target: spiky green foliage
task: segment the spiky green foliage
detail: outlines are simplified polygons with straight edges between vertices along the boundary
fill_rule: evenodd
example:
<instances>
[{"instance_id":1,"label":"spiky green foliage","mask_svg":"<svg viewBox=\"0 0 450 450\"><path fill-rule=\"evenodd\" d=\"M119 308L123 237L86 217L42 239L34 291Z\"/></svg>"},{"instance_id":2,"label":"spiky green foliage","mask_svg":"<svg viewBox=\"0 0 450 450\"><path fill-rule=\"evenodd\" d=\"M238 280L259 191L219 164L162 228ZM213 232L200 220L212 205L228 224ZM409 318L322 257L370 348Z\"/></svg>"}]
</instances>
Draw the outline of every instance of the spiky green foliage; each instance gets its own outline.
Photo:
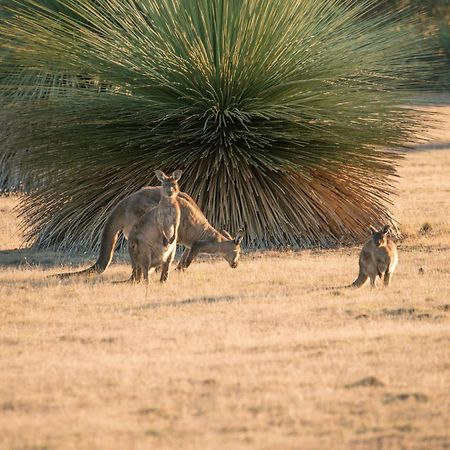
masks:
<instances>
[{"instance_id":1,"label":"spiky green foliage","mask_svg":"<svg viewBox=\"0 0 450 450\"><path fill-rule=\"evenodd\" d=\"M30 176L20 170L20 162L24 149L13 144L21 118L17 117L11 104L4 98L0 98L0 108L2 112L0 126L0 193L27 191L30 187ZM13 66L16 73L20 72L24 75L20 83L28 86L36 86L35 90L27 88L28 95L32 98L47 97L46 89L40 89L42 75L41 71L34 71L21 66L20 60L12 50L11 36L0 34L0 83L3 88L3 96L5 96L5 89L9 70ZM0 0L0 24L9 19L13 15L14 7L18 2L14 0ZM70 14L70 10L61 6L58 0L36 0L40 6L52 9L55 12ZM21 97L25 94L13 83L8 94L12 97ZM58 75L52 75L53 83L58 81Z\"/></svg>"},{"instance_id":2,"label":"spiky green foliage","mask_svg":"<svg viewBox=\"0 0 450 450\"><path fill-rule=\"evenodd\" d=\"M370 20L373 1L347 2L332 0L56 0L64 12L26 0L15 6L14 17L1 27L1 35L10 42L14 58L3 68L6 77L2 92L14 100L13 107L25 132L15 137L17 147L31 149L23 157L23 168L41 182L21 206L29 240L42 247L89 248L96 244L105 219L116 201L154 180L153 170L183 168L182 189L192 195L215 226L235 231L244 225L253 246L333 244L347 237L362 237L369 222L375 225L392 221L387 205L398 155L392 150L409 140L420 122L416 111L405 107L409 91L420 84L426 71L417 49L417 38L407 18L378 15Z\"/></svg>"}]
</instances>

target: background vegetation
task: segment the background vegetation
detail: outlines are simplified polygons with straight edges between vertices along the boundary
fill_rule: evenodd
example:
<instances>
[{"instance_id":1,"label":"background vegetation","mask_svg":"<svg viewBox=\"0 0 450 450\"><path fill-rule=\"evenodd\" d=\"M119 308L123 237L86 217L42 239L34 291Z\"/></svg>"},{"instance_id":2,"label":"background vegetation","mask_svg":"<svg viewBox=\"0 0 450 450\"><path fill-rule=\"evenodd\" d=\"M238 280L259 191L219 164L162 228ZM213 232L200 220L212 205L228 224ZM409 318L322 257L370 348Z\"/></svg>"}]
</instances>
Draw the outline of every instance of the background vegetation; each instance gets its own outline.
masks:
<instances>
[{"instance_id":1,"label":"background vegetation","mask_svg":"<svg viewBox=\"0 0 450 450\"><path fill-rule=\"evenodd\" d=\"M450 0L379 0L377 9L382 12L400 8L411 10L417 19L418 23L418 32L422 34L427 40L431 41L435 49L437 56L443 60L445 69L434 76L431 82L431 88L441 90L448 90L450 87Z\"/></svg>"},{"instance_id":2,"label":"background vegetation","mask_svg":"<svg viewBox=\"0 0 450 450\"><path fill-rule=\"evenodd\" d=\"M0 34L8 54L4 58L1 92L5 106L0 121L17 124L3 159L15 162L34 184L21 206L27 241L41 248L92 249L98 242L99 231L112 206L122 197L151 182L154 169L184 168L183 189L193 195L215 226L232 230L246 226L248 243L257 246L325 246L364 236L367 224L393 221L388 206L398 154L391 150L404 144L422 124L416 110L405 107L411 91L422 87L435 71L433 56L410 16L382 8L376 1L247 1L124 1L54 1L13 3L9 18L4 19Z\"/></svg>"}]
</instances>

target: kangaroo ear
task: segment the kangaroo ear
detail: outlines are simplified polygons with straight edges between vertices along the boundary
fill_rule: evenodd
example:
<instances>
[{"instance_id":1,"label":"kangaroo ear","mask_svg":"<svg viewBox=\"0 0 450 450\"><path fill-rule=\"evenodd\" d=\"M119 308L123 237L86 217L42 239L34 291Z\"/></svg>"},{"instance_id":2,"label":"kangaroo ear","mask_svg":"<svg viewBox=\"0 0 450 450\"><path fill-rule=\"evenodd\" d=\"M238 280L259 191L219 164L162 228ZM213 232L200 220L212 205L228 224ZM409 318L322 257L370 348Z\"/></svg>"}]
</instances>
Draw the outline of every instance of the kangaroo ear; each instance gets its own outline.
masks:
<instances>
[{"instance_id":1,"label":"kangaroo ear","mask_svg":"<svg viewBox=\"0 0 450 450\"><path fill-rule=\"evenodd\" d=\"M227 239L232 240L233 240L232 235L231 237L230 233L225 230L222 230L222 235L226 237Z\"/></svg>"},{"instance_id":2,"label":"kangaroo ear","mask_svg":"<svg viewBox=\"0 0 450 450\"><path fill-rule=\"evenodd\" d=\"M155 173L156 176L159 181L162 182L166 179L167 179L167 176L160 170L156 170Z\"/></svg>"},{"instance_id":3,"label":"kangaroo ear","mask_svg":"<svg viewBox=\"0 0 450 450\"><path fill-rule=\"evenodd\" d=\"M373 234L375 234L378 230L376 228L371 225L369 225L369 231Z\"/></svg>"},{"instance_id":4,"label":"kangaroo ear","mask_svg":"<svg viewBox=\"0 0 450 450\"><path fill-rule=\"evenodd\" d=\"M236 235L234 239L234 242L238 245L242 242L244 235L244 230L242 229L240 229Z\"/></svg>"},{"instance_id":5,"label":"kangaroo ear","mask_svg":"<svg viewBox=\"0 0 450 450\"><path fill-rule=\"evenodd\" d=\"M182 172L181 170L177 170L173 172L172 177L175 181L177 181L181 178Z\"/></svg>"},{"instance_id":6,"label":"kangaroo ear","mask_svg":"<svg viewBox=\"0 0 450 450\"><path fill-rule=\"evenodd\" d=\"M384 226L382 230L382 232L384 235L387 234L390 230L390 224L389 226L388 224Z\"/></svg>"}]
</instances>

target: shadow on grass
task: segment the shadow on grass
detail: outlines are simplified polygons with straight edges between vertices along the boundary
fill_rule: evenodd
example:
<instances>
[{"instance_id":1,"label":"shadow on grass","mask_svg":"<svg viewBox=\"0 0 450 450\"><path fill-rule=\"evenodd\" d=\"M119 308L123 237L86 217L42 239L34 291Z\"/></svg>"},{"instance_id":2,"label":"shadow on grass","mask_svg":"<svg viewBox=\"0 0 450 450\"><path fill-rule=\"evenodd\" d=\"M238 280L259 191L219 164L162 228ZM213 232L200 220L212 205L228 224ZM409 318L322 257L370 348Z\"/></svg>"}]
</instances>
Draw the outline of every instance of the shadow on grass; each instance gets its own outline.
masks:
<instances>
[{"instance_id":1,"label":"shadow on grass","mask_svg":"<svg viewBox=\"0 0 450 450\"><path fill-rule=\"evenodd\" d=\"M46 251L38 251L27 248L23 249L16 249L0 250L0 267L6 268L9 267L15 268L22 267L37 267L50 268L57 267L68 264L81 264L86 261L87 258L82 256L74 258L61 253Z\"/></svg>"},{"instance_id":2,"label":"shadow on grass","mask_svg":"<svg viewBox=\"0 0 450 450\"><path fill-rule=\"evenodd\" d=\"M210 304L224 302L231 302L236 301L240 299L240 297L231 295L221 295L219 296L203 296L195 298L189 298L184 300L167 302L147 303L137 307L129 308L125 309L124 312L134 311L149 310L157 309L163 307L175 307L188 305L203 304Z\"/></svg>"},{"instance_id":3,"label":"shadow on grass","mask_svg":"<svg viewBox=\"0 0 450 450\"><path fill-rule=\"evenodd\" d=\"M408 146L410 147L404 147L402 148L402 152L407 153L419 152L423 151L436 150L449 150L450 148L450 142L431 142L427 143L414 145Z\"/></svg>"},{"instance_id":4,"label":"shadow on grass","mask_svg":"<svg viewBox=\"0 0 450 450\"><path fill-rule=\"evenodd\" d=\"M82 269L87 267L94 263L97 257L97 253L75 254L60 252L37 250L29 248L22 249L14 249L0 250L0 268L23 268L27 267L34 268L38 267L46 269L56 268L67 269ZM127 257L120 252L116 252L113 261L128 261Z\"/></svg>"}]
</instances>

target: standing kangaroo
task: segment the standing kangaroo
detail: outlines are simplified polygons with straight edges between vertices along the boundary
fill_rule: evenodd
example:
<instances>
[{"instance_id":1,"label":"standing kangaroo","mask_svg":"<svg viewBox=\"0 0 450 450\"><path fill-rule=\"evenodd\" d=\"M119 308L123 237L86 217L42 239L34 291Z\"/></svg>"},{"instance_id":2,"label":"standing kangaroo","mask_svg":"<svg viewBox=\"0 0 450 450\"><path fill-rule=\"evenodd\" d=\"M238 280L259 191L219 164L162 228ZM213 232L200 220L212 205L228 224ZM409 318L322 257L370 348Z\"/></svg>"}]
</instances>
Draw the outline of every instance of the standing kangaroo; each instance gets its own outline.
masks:
<instances>
[{"instance_id":1,"label":"standing kangaroo","mask_svg":"<svg viewBox=\"0 0 450 450\"><path fill-rule=\"evenodd\" d=\"M373 226L369 226L372 233L371 239L365 243L361 251L359 259L359 274L357 278L351 286L358 288L365 284L368 278L370 278L370 283L372 287L376 287L376 279L378 275L381 279L384 273L384 285L389 287L391 277L398 263L398 257L396 244L387 236L390 229L390 225L385 225L381 230L376 230Z\"/></svg>"},{"instance_id":2,"label":"standing kangaroo","mask_svg":"<svg viewBox=\"0 0 450 450\"><path fill-rule=\"evenodd\" d=\"M101 236L100 251L97 261L92 266L80 271L58 274L58 278L67 278L79 275L87 275L104 272L111 262L117 240L120 232L128 239L130 231L134 224L147 212L158 205L161 197L161 189L157 187L145 187L121 200L113 209L107 219ZM178 243L187 247L181 258L178 269L185 269L185 264L191 248L197 241L206 240L212 243L220 243L225 239L229 241L229 237L222 234L212 227L196 203L188 194L181 191L177 197L181 214L180 225L178 231ZM229 263L233 261L235 250L239 249L237 244L229 245L228 253L221 253ZM214 247L210 247L211 252L215 253ZM223 244L219 250L224 251Z\"/></svg>"},{"instance_id":3,"label":"standing kangaroo","mask_svg":"<svg viewBox=\"0 0 450 450\"><path fill-rule=\"evenodd\" d=\"M178 181L181 176L181 171L177 170L169 177L159 170L154 172L161 183L161 197L158 206L143 215L130 231L128 247L132 266L131 281L140 281L142 276L147 283L149 270L158 267L162 267L160 282L166 282L170 268L175 255L178 230L181 216L177 198L179 191Z\"/></svg>"}]
</instances>

